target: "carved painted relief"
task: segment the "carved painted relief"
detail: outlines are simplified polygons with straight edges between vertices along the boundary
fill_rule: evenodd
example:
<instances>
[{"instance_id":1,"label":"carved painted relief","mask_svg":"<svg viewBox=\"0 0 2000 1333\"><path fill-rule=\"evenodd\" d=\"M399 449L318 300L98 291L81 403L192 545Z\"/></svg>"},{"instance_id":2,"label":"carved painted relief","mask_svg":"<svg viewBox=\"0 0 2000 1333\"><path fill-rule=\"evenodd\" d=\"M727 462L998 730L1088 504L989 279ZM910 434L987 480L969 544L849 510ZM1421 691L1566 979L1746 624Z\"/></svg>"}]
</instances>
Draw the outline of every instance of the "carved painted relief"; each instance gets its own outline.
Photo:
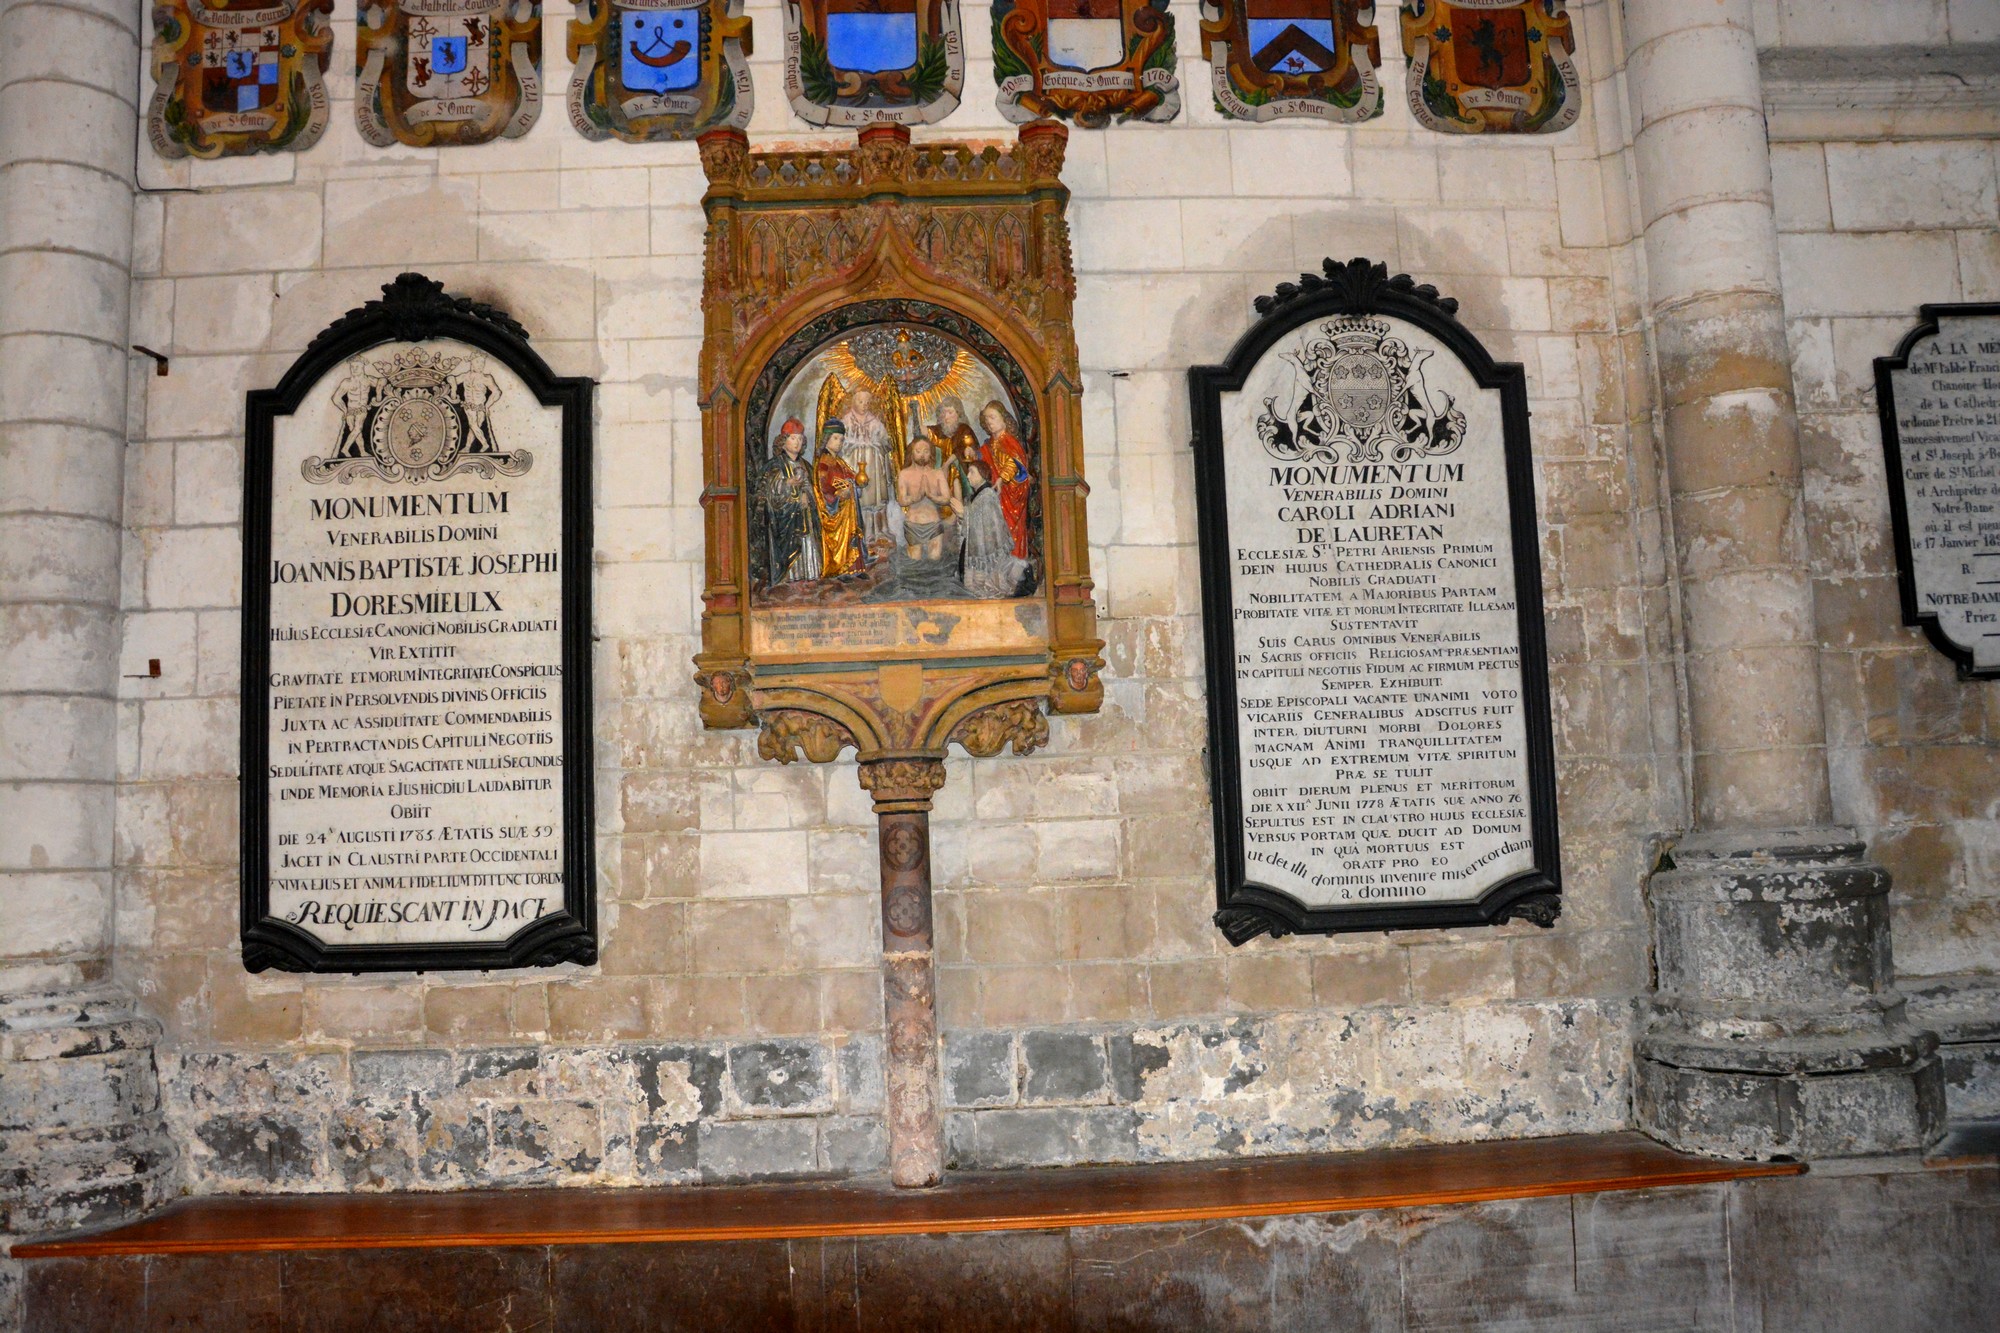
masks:
<instances>
[{"instance_id":1,"label":"carved painted relief","mask_svg":"<svg viewBox=\"0 0 2000 1333\"><path fill-rule=\"evenodd\" d=\"M1401 19L1403 46L1408 62L1407 93L1412 113L1429 129L1447 133L1554 133L1574 125L1582 106L1581 80L1571 56L1576 45L1563 0L1404 0Z\"/></svg>"},{"instance_id":2,"label":"carved painted relief","mask_svg":"<svg viewBox=\"0 0 2000 1333\"><path fill-rule=\"evenodd\" d=\"M217 157L281 151L303 151L318 141L330 119L329 98L323 79L334 42L331 26L332 0L168 0L153 7L155 91L146 118L153 149L164 158Z\"/></svg>"},{"instance_id":3,"label":"carved painted relief","mask_svg":"<svg viewBox=\"0 0 2000 1333\"><path fill-rule=\"evenodd\" d=\"M711 726L765 725L775 712L802 711L828 719L861 753L941 751L957 720L986 705L1025 699L1057 711L1094 711L1101 690L1082 501L1079 383L1069 313L1073 289L1061 200L1059 127L1045 126L1008 151L957 144L910 145L902 127L870 128L854 151L752 154L725 134L701 140L710 183L704 361L709 573L700 673L704 717ZM770 742L788 758L804 746Z\"/></svg>"},{"instance_id":4,"label":"carved painted relief","mask_svg":"<svg viewBox=\"0 0 2000 1333\"><path fill-rule=\"evenodd\" d=\"M1039 590L1042 543L1032 390L1019 366L989 342L986 357L943 328L937 312L905 303L876 302L849 309L842 326L784 377L758 383L746 436L753 605L820 606L1027 598ZM987 342L968 325L969 339Z\"/></svg>"},{"instance_id":5,"label":"carved painted relief","mask_svg":"<svg viewBox=\"0 0 2000 1333\"><path fill-rule=\"evenodd\" d=\"M1233 119L1260 122L1285 117L1314 117L1343 124L1364 121L1382 115L1383 99L1379 75L1380 47L1372 0L1204 0L1201 28L1203 55L1210 62L1217 109Z\"/></svg>"},{"instance_id":6,"label":"carved painted relief","mask_svg":"<svg viewBox=\"0 0 2000 1333\"><path fill-rule=\"evenodd\" d=\"M701 649L694 662L701 717L708 728L757 727L762 758L827 763L851 749L878 818L882 896L885 1092L890 1180L901 1187L936 1184L943 1168L928 813L953 743L974 756L1025 755L1049 741L1049 714L1095 713L1104 696L1089 561L1073 277L1060 171L1068 130L1046 121L1022 128L1015 144L913 143L904 125L867 126L853 149L751 152L741 131L718 130L698 140L708 185L701 364L706 574Z\"/></svg>"},{"instance_id":7,"label":"carved painted relief","mask_svg":"<svg viewBox=\"0 0 2000 1333\"><path fill-rule=\"evenodd\" d=\"M742 0L579 0L576 18L568 24L568 46L573 65L567 103L572 126L592 141L614 138L633 143L684 140L716 127L746 128L754 105L747 57L752 51L752 22L742 15Z\"/></svg>"},{"instance_id":8,"label":"carved painted relief","mask_svg":"<svg viewBox=\"0 0 2000 1333\"><path fill-rule=\"evenodd\" d=\"M1174 22L1166 0L995 0L992 11L994 60L1000 112L1010 121L1020 123L1043 117L1069 119L1084 127L1099 128L1118 120L1171 121L1180 109Z\"/></svg>"},{"instance_id":9,"label":"carved painted relief","mask_svg":"<svg viewBox=\"0 0 2000 1333\"><path fill-rule=\"evenodd\" d=\"M377 147L400 143L412 146L470 145L525 135L539 116L541 104L541 0L373 0L359 13L355 113L362 138Z\"/></svg>"},{"instance_id":10,"label":"carved painted relief","mask_svg":"<svg viewBox=\"0 0 2000 1333\"><path fill-rule=\"evenodd\" d=\"M786 93L797 115L813 125L934 124L959 106L964 82L964 52L958 0L783 0L786 29L784 76Z\"/></svg>"}]
</instances>

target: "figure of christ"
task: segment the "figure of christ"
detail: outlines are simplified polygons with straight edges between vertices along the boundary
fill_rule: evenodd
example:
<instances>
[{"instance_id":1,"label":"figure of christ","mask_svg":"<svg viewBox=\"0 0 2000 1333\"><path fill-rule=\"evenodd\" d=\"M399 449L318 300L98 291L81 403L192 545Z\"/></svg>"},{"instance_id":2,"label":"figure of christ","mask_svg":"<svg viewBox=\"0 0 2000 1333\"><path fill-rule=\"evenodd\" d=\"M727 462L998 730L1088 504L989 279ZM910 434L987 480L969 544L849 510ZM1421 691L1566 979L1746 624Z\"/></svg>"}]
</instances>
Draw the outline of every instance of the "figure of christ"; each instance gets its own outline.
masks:
<instances>
[{"instance_id":1,"label":"figure of christ","mask_svg":"<svg viewBox=\"0 0 2000 1333\"><path fill-rule=\"evenodd\" d=\"M763 511L765 575L767 586L817 579L821 572L821 553L812 470L803 460L804 426L794 418L782 424L778 449L759 480L759 497Z\"/></svg>"},{"instance_id":2,"label":"figure of christ","mask_svg":"<svg viewBox=\"0 0 2000 1333\"><path fill-rule=\"evenodd\" d=\"M940 506L947 504L951 494L944 471L935 464L931 443L923 438L912 442L909 463L897 476L897 500L904 513L904 550L911 560L939 561L943 554L943 526Z\"/></svg>"},{"instance_id":3,"label":"figure of christ","mask_svg":"<svg viewBox=\"0 0 2000 1333\"><path fill-rule=\"evenodd\" d=\"M954 510L962 510L965 498L964 467L967 461L981 457L977 438L965 418L962 406L957 398L947 396L938 403L936 422L928 428L943 466Z\"/></svg>"},{"instance_id":4,"label":"figure of christ","mask_svg":"<svg viewBox=\"0 0 2000 1333\"><path fill-rule=\"evenodd\" d=\"M998 501L1011 536L1014 556L1021 559L1029 557L1029 504L1033 483L1026 449L1018 437L1018 428L1002 403L993 399L981 410L981 423L988 436L984 449L984 461L998 495Z\"/></svg>"},{"instance_id":5,"label":"figure of christ","mask_svg":"<svg viewBox=\"0 0 2000 1333\"><path fill-rule=\"evenodd\" d=\"M868 562L861 532L858 498L860 483L856 472L842 455L845 443L845 426L839 419L832 419L823 424L819 451L813 465L813 485L819 517L823 576L833 578L858 572Z\"/></svg>"},{"instance_id":6,"label":"figure of christ","mask_svg":"<svg viewBox=\"0 0 2000 1333\"><path fill-rule=\"evenodd\" d=\"M885 512L892 494L894 469L888 428L876 409L876 396L872 390L860 387L851 395L841 418L846 426L848 456L862 480L859 495L864 541L880 535L885 531Z\"/></svg>"}]
</instances>

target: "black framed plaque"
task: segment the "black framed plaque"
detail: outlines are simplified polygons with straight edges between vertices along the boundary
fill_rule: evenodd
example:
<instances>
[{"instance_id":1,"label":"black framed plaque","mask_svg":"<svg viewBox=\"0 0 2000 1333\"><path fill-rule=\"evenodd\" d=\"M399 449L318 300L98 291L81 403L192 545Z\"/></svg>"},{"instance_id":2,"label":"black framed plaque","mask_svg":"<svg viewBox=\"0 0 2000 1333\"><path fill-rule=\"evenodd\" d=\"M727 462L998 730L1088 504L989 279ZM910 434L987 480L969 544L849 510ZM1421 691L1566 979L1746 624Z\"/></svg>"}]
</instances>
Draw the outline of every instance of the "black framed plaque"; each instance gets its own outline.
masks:
<instances>
[{"instance_id":1,"label":"black framed plaque","mask_svg":"<svg viewBox=\"0 0 2000 1333\"><path fill-rule=\"evenodd\" d=\"M1189 370L1204 596L1219 927L1235 945L1259 935L1493 924L1520 917L1550 927L1561 909L1556 795L1525 375L1519 364L1497 364L1455 317L1456 302L1359 258L1281 286L1223 364Z\"/></svg>"},{"instance_id":2,"label":"black framed plaque","mask_svg":"<svg viewBox=\"0 0 2000 1333\"><path fill-rule=\"evenodd\" d=\"M1885 450L1903 622L1920 629L1966 678L2000 679L2000 304L1927 304L1920 308L1921 323L1902 339L1893 356L1875 360L1878 406Z\"/></svg>"},{"instance_id":3,"label":"black framed plaque","mask_svg":"<svg viewBox=\"0 0 2000 1333\"><path fill-rule=\"evenodd\" d=\"M244 515L242 941L245 968L320 972L508 968L596 958L591 741L591 379L555 376L511 317L407 272L319 334L275 388L248 393Z\"/></svg>"}]
</instances>

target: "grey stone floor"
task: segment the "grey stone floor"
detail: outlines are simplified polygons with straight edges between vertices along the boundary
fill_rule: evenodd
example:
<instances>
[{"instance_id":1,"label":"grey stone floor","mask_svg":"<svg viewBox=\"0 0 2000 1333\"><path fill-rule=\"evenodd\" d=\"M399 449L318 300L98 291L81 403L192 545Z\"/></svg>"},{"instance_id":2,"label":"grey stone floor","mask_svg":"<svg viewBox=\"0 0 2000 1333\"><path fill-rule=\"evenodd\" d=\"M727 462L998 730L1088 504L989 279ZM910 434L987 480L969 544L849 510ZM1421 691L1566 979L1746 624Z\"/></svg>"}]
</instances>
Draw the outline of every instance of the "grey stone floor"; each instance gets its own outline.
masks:
<instances>
[{"instance_id":1,"label":"grey stone floor","mask_svg":"<svg viewBox=\"0 0 2000 1333\"><path fill-rule=\"evenodd\" d=\"M1979 1144L1953 1164L1864 1163L1817 1167L1810 1175L1722 1185L1249 1221L963 1235L705 1244L525 1247L40 1261L25 1264L25 1327L33 1333L181 1330L612 1333L628 1330L1326 1330L1725 1330L1736 1333L2000 1330L2000 1164Z\"/></svg>"}]
</instances>

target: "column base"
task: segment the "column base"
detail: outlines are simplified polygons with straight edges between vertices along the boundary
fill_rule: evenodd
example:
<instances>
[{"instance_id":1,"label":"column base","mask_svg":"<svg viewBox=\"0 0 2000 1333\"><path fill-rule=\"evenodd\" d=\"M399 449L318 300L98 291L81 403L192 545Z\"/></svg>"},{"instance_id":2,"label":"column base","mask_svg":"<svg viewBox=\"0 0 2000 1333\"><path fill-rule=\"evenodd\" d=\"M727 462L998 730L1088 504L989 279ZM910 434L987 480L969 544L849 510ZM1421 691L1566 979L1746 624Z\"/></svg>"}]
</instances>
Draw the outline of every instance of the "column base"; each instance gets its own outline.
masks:
<instances>
[{"instance_id":1,"label":"column base","mask_svg":"<svg viewBox=\"0 0 2000 1333\"><path fill-rule=\"evenodd\" d=\"M157 1024L135 1011L131 999L111 985L0 996L0 1165L0 1237L19 1237L102 1224L155 1208L178 1191L177 1151L162 1122L154 1048L160 1034Z\"/></svg>"},{"instance_id":2,"label":"column base","mask_svg":"<svg viewBox=\"0 0 2000 1333\"><path fill-rule=\"evenodd\" d=\"M1805 1159L1920 1152L1942 1137L1945 1119L1943 1072L1936 1035L1910 1024L1892 980L1888 872L1866 858L1864 845L1847 829L1714 832L1689 838L1674 849L1671 867L1655 874L1649 888L1657 981L1636 1043L1635 1112L1640 1130L1677 1149L1717 1157Z\"/></svg>"}]
</instances>

